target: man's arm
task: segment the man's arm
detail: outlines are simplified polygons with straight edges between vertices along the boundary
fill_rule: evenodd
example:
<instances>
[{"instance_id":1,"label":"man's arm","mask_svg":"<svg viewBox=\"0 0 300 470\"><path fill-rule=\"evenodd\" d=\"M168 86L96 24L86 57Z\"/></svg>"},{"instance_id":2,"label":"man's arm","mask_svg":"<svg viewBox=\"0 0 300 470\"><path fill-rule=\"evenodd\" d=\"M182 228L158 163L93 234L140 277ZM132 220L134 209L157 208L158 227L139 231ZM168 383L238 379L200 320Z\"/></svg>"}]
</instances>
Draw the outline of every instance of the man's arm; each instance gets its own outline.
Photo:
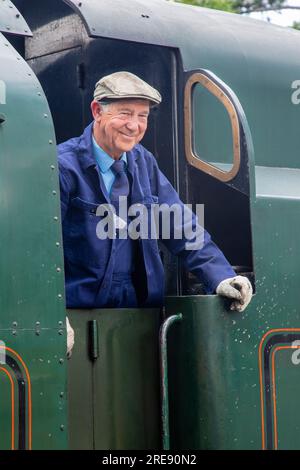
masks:
<instances>
[{"instance_id":1,"label":"man's arm","mask_svg":"<svg viewBox=\"0 0 300 470\"><path fill-rule=\"evenodd\" d=\"M70 192L68 179L61 165L59 165L59 174L60 190L61 212L61 219L63 224L68 207L69 201L69 196ZM74 331L69 321L68 317L66 317L67 342L67 355L68 359L71 357L74 344Z\"/></svg>"},{"instance_id":2,"label":"man's arm","mask_svg":"<svg viewBox=\"0 0 300 470\"><path fill-rule=\"evenodd\" d=\"M211 239L210 234L199 225L196 215L190 211L190 216L184 225L185 231L183 231L183 225L179 228L174 226L174 217L171 225L171 240L162 240L171 253L178 256L182 259L186 269L196 275L203 284L207 294L211 294L216 293L236 300L232 304L232 309L241 311L245 309L252 297L252 287L250 281L245 277L237 275L224 255ZM183 215L185 208L177 193L169 181L159 169L156 161L153 156L153 171L151 181L152 193L158 196L158 202L160 205L164 203L170 206L174 204L179 206ZM202 247L195 249L187 249L187 246L194 242L196 237L193 239L187 239L183 233L195 233L202 234ZM183 236L179 239L175 239L172 234L181 232Z\"/></svg>"},{"instance_id":3,"label":"man's arm","mask_svg":"<svg viewBox=\"0 0 300 470\"><path fill-rule=\"evenodd\" d=\"M60 191L61 213L61 218L62 222L64 221L65 217L68 207L69 203L70 187L69 181L66 173L63 167L59 164L59 175Z\"/></svg>"}]
</instances>

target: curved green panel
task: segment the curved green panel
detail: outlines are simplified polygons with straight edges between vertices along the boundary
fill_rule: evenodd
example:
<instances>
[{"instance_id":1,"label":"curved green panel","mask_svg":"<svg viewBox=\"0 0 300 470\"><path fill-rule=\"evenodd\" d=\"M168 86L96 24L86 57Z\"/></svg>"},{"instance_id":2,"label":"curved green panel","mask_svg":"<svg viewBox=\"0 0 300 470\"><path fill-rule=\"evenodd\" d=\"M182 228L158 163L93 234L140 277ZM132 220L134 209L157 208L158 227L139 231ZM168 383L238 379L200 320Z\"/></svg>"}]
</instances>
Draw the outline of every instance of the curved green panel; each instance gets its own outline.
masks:
<instances>
[{"instance_id":1,"label":"curved green panel","mask_svg":"<svg viewBox=\"0 0 300 470\"><path fill-rule=\"evenodd\" d=\"M33 72L4 37L0 33L0 59L2 66L0 72L0 217L1 221L0 242L0 340L9 348L8 352L22 369L22 377L16 375L15 381L16 388L15 395L16 417L24 411L24 417L16 422L16 448L30 448L29 429L30 412L32 419L32 449L66 449L67 439L66 406L64 401L66 384L65 357L66 351L63 262L61 245L59 192L54 129L46 98ZM31 404L28 395L21 399L23 377L27 393L30 387L21 362L26 364L30 378ZM10 428L9 415L1 416L7 439ZM7 356L5 367L16 374L17 369ZM10 399L5 397L6 409L10 408Z\"/></svg>"},{"instance_id":2,"label":"curved green panel","mask_svg":"<svg viewBox=\"0 0 300 470\"><path fill-rule=\"evenodd\" d=\"M37 320L41 327L59 327L58 321L65 321L64 303L63 260L61 246L59 189L58 185L57 162L54 130L48 105L43 92L32 71L2 35L0 35L0 58L5 67L1 67L0 78L0 113L5 121L0 124L0 214L1 222L0 243L2 248L0 255L0 328L11 327L13 322L17 322L19 327L34 328Z\"/></svg>"},{"instance_id":3,"label":"curved green panel","mask_svg":"<svg viewBox=\"0 0 300 470\"><path fill-rule=\"evenodd\" d=\"M0 13L0 32L11 33L24 36L32 36L30 29L25 20L15 6L10 0L1 0Z\"/></svg>"}]
</instances>

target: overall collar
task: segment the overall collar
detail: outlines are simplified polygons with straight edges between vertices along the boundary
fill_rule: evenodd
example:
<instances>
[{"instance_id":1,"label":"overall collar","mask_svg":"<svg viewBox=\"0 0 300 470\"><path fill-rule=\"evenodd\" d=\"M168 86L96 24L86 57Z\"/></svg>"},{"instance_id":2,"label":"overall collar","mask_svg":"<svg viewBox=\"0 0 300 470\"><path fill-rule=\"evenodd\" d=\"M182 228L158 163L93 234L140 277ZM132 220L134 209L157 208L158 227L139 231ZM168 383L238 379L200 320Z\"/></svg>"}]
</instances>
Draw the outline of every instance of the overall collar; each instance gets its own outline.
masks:
<instances>
[{"instance_id":1,"label":"overall collar","mask_svg":"<svg viewBox=\"0 0 300 470\"><path fill-rule=\"evenodd\" d=\"M105 199L109 202L109 199L101 173L93 153L93 126L94 122L91 122L85 129L80 139L79 146L79 156L80 164L83 170L86 171L91 168L94 168L98 174L100 188ZM137 161L139 153L133 150L126 153L127 159L127 168L132 180L131 199L132 203L141 202L143 199L144 192L140 183Z\"/></svg>"},{"instance_id":2,"label":"overall collar","mask_svg":"<svg viewBox=\"0 0 300 470\"><path fill-rule=\"evenodd\" d=\"M101 173L105 173L110 170L112 165L114 164L115 160L102 149L98 144L95 139L93 135L92 134L93 153L97 163L100 169ZM127 161L126 152L124 152L119 160L123 160L125 162L125 166L127 166Z\"/></svg>"}]
</instances>

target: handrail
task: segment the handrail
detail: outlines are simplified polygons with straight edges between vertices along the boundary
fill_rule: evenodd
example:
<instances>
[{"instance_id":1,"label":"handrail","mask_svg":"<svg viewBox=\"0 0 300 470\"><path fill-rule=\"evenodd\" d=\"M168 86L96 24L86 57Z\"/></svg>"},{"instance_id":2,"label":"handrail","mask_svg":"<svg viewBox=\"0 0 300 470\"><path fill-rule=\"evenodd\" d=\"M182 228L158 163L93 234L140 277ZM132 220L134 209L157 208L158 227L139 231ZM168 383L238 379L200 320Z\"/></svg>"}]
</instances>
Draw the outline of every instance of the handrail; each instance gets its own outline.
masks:
<instances>
[{"instance_id":1,"label":"handrail","mask_svg":"<svg viewBox=\"0 0 300 470\"><path fill-rule=\"evenodd\" d=\"M167 334L170 328L174 323L182 320L182 314L178 313L169 317L165 320L161 326L159 334L159 346L160 368L161 404L162 432L163 450L170 450L170 443L169 420L169 408L168 385L168 370L167 347Z\"/></svg>"}]
</instances>

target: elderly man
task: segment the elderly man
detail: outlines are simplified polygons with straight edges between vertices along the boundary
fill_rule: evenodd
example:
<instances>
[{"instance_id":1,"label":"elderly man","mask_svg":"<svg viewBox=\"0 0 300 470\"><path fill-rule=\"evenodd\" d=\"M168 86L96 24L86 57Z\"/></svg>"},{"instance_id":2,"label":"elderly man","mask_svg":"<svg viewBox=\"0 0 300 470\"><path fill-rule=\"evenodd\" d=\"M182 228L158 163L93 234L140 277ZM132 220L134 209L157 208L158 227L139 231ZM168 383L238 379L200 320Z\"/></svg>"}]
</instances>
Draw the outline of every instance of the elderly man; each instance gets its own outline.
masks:
<instances>
[{"instance_id":1,"label":"elderly man","mask_svg":"<svg viewBox=\"0 0 300 470\"><path fill-rule=\"evenodd\" d=\"M138 77L128 72L117 72L101 79L96 85L91 108L94 120L85 130L82 136L70 140L58 146L64 247L67 307L74 308L157 306L162 305L164 293L164 272L156 240L149 237L122 237L119 233L129 226L132 219L129 215L120 217L120 201L126 199L129 205L139 204L147 208L156 203L171 206L176 205L183 211L184 206L175 190L159 169L155 157L139 143L147 130L148 118L151 106L161 103L160 93ZM181 257L186 268L198 277L208 294L216 293L233 299L230 309L242 311L251 300L252 288L248 278L236 275L222 253L212 241L208 233L204 230L203 246L193 249L187 249L187 239L183 236L178 238L178 229L172 221L171 236L162 241L172 253ZM116 237L99 237L98 228L100 219L98 208L103 204L113 206L110 217L114 219ZM197 229L197 217L192 213L190 226ZM177 236L173 236L176 228Z\"/></svg>"}]
</instances>

